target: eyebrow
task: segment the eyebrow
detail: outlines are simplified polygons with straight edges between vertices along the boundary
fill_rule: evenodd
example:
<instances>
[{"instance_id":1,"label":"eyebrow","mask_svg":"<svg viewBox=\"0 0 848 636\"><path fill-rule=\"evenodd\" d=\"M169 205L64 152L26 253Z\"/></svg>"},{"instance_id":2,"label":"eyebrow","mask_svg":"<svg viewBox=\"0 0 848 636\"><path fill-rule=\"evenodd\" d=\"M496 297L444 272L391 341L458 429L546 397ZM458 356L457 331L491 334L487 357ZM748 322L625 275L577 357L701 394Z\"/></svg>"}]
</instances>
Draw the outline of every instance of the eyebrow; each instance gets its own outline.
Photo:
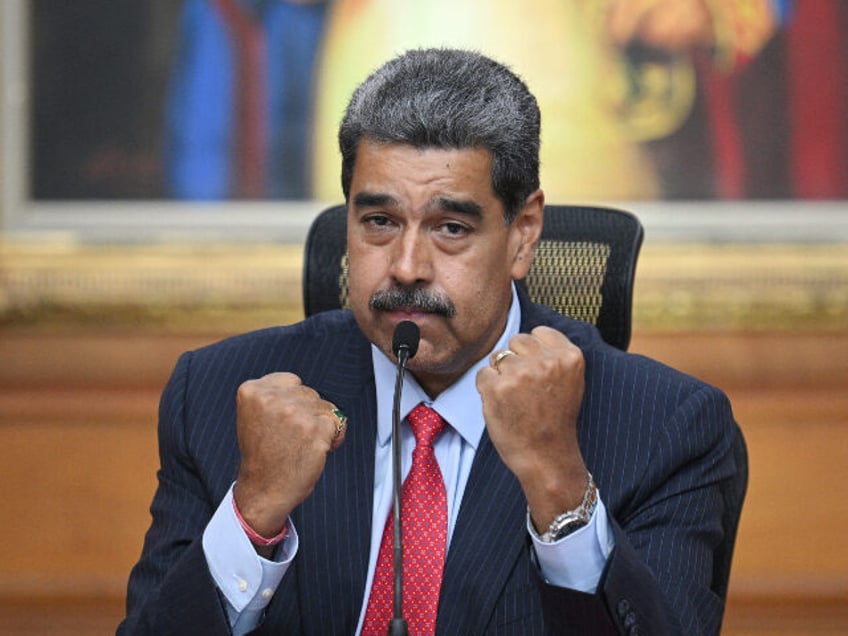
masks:
<instances>
[{"instance_id":1,"label":"eyebrow","mask_svg":"<svg viewBox=\"0 0 848 636\"><path fill-rule=\"evenodd\" d=\"M388 194L381 193L359 192L354 196L353 203L355 207L380 207L395 206L399 203L396 198Z\"/></svg>"},{"instance_id":2,"label":"eyebrow","mask_svg":"<svg viewBox=\"0 0 848 636\"><path fill-rule=\"evenodd\" d=\"M482 218L483 212L482 206L472 200L464 199L456 199L445 197L437 197L433 203L434 207L438 207L444 210L479 219Z\"/></svg>"}]
</instances>

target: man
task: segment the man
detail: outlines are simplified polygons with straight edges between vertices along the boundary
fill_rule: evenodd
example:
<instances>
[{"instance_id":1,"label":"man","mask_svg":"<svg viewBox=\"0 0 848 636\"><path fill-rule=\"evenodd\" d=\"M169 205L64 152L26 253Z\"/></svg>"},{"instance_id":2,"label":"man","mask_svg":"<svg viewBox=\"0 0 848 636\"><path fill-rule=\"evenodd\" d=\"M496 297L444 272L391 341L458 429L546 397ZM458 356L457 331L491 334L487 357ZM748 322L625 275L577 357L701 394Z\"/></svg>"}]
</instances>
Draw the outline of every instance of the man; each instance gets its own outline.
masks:
<instances>
[{"instance_id":1,"label":"man","mask_svg":"<svg viewBox=\"0 0 848 636\"><path fill-rule=\"evenodd\" d=\"M379 69L355 91L341 125L342 183L347 204L351 311L326 312L295 325L250 333L182 356L163 395L160 412L161 470L143 553L130 578L127 617L119 633L267 633L316 634L385 633L391 616L389 543L391 495L390 420L395 367L391 336L397 323L409 319L420 327L421 340L404 387L402 445L409 482L429 484L408 500L416 516L404 517L405 561L403 612L412 633L714 634L720 623L723 601L711 588L715 555L723 536L721 487L736 474L730 447L735 424L721 392L658 364L608 347L593 328L532 304L512 284L527 273L541 230L544 199L538 180L539 111L525 85L506 68L478 54L449 50L410 51ZM419 443L421 412L439 435Z\"/></svg>"}]
</instances>

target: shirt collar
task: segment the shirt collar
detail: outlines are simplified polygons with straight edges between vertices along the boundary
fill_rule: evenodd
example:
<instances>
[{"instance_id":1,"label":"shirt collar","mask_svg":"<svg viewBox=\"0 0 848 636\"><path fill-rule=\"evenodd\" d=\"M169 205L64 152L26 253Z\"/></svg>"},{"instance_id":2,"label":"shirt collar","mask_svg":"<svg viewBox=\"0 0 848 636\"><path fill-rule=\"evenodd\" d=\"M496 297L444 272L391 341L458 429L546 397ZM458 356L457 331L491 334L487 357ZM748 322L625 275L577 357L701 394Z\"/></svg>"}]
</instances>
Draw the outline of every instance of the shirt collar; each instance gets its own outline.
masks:
<instances>
[{"instance_id":1,"label":"shirt collar","mask_svg":"<svg viewBox=\"0 0 848 636\"><path fill-rule=\"evenodd\" d=\"M464 441L476 449L485 427L480 396L476 388L476 375L479 369L488 364L489 351L485 356L476 362L462 377L433 400L426 393L410 373L405 374L400 411L402 419L418 404L422 402L436 410L462 437ZM376 386L377 408L377 439L381 446L388 444L391 436L394 389L396 378L396 363L372 344L372 359ZM511 304L505 329L492 350L507 348L510 339L519 332L521 321L521 312L516 290L513 282Z\"/></svg>"}]
</instances>

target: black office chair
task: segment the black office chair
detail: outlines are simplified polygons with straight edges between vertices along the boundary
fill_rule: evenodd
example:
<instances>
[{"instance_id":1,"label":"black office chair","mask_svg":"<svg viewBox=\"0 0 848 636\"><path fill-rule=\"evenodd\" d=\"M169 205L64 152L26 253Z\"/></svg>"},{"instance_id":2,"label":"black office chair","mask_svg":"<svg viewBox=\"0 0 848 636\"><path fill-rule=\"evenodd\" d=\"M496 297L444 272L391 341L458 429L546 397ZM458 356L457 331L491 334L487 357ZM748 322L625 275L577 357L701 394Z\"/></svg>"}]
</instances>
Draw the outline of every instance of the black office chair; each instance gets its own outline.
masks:
<instances>
[{"instance_id":1,"label":"black office chair","mask_svg":"<svg viewBox=\"0 0 848 636\"><path fill-rule=\"evenodd\" d=\"M633 287L636 263L643 238L643 230L638 218L627 212L601 207L547 205L545 209L545 218L541 240L531 269L525 280L521 282L534 302L547 305L561 313L596 325L607 342L623 350L630 344ZM306 239L303 280L303 299L306 316L347 305L346 209L342 204L325 210L313 221Z\"/></svg>"},{"instance_id":2,"label":"black office chair","mask_svg":"<svg viewBox=\"0 0 848 636\"><path fill-rule=\"evenodd\" d=\"M606 342L625 351L629 343L631 331L633 286L636 263L643 238L643 229L639 220L632 214L611 208L548 205L545 209L545 218L541 240L531 270L523 283L532 300L549 306L566 315L595 324ZM312 223L305 244L303 284L303 300L306 315L347 306L348 276L346 245L346 207L339 205L323 211ZM748 482L747 450L741 430L737 425L732 451L738 470L736 479L725 484L723 489L724 513L722 521L725 537L714 558L712 590L724 600L726 596L737 530Z\"/></svg>"}]
</instances>

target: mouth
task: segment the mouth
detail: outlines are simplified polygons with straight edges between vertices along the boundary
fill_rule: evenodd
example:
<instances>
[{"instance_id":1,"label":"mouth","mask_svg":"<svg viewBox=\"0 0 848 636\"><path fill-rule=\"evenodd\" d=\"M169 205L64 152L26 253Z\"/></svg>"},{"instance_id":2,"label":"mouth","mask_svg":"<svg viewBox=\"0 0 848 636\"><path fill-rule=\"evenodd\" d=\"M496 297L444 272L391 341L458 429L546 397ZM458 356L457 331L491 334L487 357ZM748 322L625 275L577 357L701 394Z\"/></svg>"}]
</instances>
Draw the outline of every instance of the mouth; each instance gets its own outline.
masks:
<instances>
[{"instance_id":1,"label":"mouth","mask_svg":"<svg viewBox=\"0 0 848 636\"><path fill-rule=\"evenodd\" d=\"M408 320L417 323L426 321L432 317L441 317L433 312L428 312L416 307L402 307L389 310L381 310L381 313L387 316L392 324L396 324L403 321Z\"/></svg>"}]
</instances>

